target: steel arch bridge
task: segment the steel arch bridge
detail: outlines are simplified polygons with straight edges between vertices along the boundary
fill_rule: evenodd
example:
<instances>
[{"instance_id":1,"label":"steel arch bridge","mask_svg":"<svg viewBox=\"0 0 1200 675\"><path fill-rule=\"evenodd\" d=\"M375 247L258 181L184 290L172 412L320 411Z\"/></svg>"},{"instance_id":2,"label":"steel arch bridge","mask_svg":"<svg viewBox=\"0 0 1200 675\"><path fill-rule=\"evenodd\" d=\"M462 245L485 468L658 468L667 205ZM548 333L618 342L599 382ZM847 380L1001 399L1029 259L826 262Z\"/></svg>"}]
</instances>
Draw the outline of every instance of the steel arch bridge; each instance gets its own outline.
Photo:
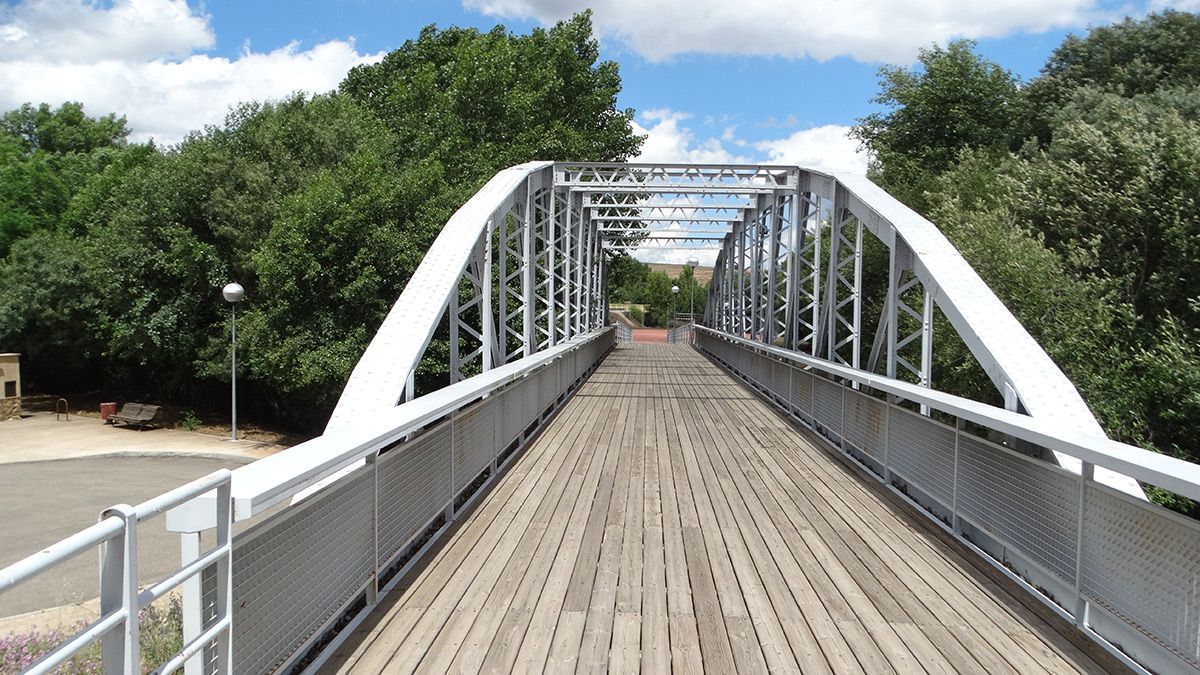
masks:
<instances>
[{"instance_id":1,"label":"steel arch bridge","mask_svg":"<svg viewBox=\"0 0 1200 675\"><path fill-rule=\"evenodd\" d=\"M101 618L42 665L47 669L92 638L101 640L106 668L138 671L138 609L180 585L185 599L184 648L168 665L200 673L540 670L883 671L1200 671L1200 525L1146 501L1140 482L1200 499L1200 466L1108 440L1073 385L934 225L866 179L789 166L535 162L500 171L447 222L353 371L322 436L234 471L219 473L144 504L110 508L95 527L0 572L0 592L85 549L102 547ZM615 251L675 247L716 260L702 324L674 329L670 345L629 345L608 322L606 263ZM934 351L948 340L961 340L995 386L1000 407L941 392L931 377ZM184 553L179 572L138 592L136 533L140 523L163 512ZM418 392L416 372L445 343L449 386ZM955 335L933 334L939 312ZM216 529L216 545L205 548L201 533Z\"/></svg>"}]
</instances>

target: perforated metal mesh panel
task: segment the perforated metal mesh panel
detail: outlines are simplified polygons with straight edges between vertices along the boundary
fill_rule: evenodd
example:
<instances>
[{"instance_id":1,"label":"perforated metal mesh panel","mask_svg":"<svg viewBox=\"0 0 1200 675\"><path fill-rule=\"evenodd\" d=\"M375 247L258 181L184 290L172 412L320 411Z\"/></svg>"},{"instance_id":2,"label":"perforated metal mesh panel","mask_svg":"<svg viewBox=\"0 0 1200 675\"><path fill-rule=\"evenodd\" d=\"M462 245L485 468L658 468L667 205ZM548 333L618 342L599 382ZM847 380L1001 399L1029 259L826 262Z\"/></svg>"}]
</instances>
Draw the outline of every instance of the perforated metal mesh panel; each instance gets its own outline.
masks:
<instances>
[{"instance_id":1,"label":"perforated metal mesh panel","mask_svg":"<svg viewBox=\"0 0 1200 675\"><path fill-rule=\"evenodd\" d=\"M954 430L929 418L894 406L889 412L888 441L888 460L892 470L930 496L949 506L952 502L953 491L955 434Z\"/></svg>"},{"instance_id":2,"label":"perforated metal mesh panel","mask_svg":"<svg viewBox=\"0 0 1200 675\"><path fill-rule=\"evenodd\" d=\"M571 384L611 348L612 337L593 342L466 409L418 437L381 455L375 470L369 464L300 504L275 514L237 537L233 553L234 580L234 669L236 673L271 673L298 655L297 650L368 584L376 565L384 565L449 504L454 494L477 476L497 452L518 437ZM207 627L215 618L215 575L210 567L202 573L201 613ZM375 551L373 519L376 470L378 475L378 547ZM204 673L215 673L212 649L204 652Z\"/></svg>"},{"instance_id":3,"label":"perforated metal mesh panel","mask_svg":"<svg viewBox=\"0 0 1200 675\"><path fill-rule=\"evenodd\" d=\"M797 369L791 375L790 394L793 405L806 413L812 404L817 422L835 437L842 428L842 398L845 394L845 441L883 464L883 442L887 444L886 465L901 478L954 512L978 532L1057 577L1069 588L1075 584L1079 504L1079 477L1064 470L954 429L929 417L897 407L887 408L883 401ZM1138 633L1162 646L1196 668L1200 668L1200 523L1088 480L1085 494L1081 592L1095 606L1101 607L1128 624L1127 630L1107 621L1092 625L1118 646ZM698 343L736 370L763 379L761 358L743 347L701 334ZM778 391L778 380L772 380L771 391Z\"/></svg>"},{"instance_id":4,"label":"perforated metal mesh panel","mask_svg":"<svg viewBox=\"0 0 1200 675\"><path fill-rule=\"evenodd\" d=\"M736 354L736 359L735 364L740 371L748 377L751 377L751 365L755 357L752 353L745 351L738 351Z\"/></svg>"},{"instance_id":5,"label":"perforated metal mesh panel","mask_svg":"<svg viewBox=\"0 0 1200 675\"><path fill-rule=\"evenodd\" d=\"M453 426L454 488L456 492L462 489L479 475L483 469L491 464L496 454L495 430L497 421L495 412L498 407L495 397L477 403L453 416Z\"/></svg>"},{"instance_id":6,"label":"perforated metal mesh panel","mask_svg":"<svg viewBox=\"0 0 1200 675\"><path fill-rule=\"evenodd\" d=\"M813 377L813 386L814 408L816 421L822 425L827 431L840 436L842 419L842 386L820 377Z\"/></svg>"},{"instance_id":7,"label":"perforated metal mesh panel","mask_svg":"<svg viewBox=\"0 0 1200 675\"><path fill-rule=\"evenodd\" d=\"M1070 584L1074 584L1078 523L1078 478L1059 468L963 433L959 439L958 508L960 516Z\"/></svg>"},{"instance_id":8,"label":"perforated metal mesh panel","mask_svg":"<svg viewBox=\"0 0 1200 675\"><path fill-rule=\"evenodd\" d=\"M242 535L233 553L233 605L236 611L233 626L234 669L236 673L270 673L280 666L300 645L322 627L341 606L361 590L371 575L374 562L372 522L373 480L371 471L364 468L300 505L274 515Z\"/></svg>"},{"instance_id":9,"label":"perforated metal mesh panel","mask_svg":"<svg viewBox=\"0 0 1200 675\"><path fill-rule=\"evenodd\" d=\"M884 461L884 410L886 404L882 401L857 391L845 389L845 409L844 432L845 440L862 452L879 462Z\"/></svg>"},{"instance_id":10,"label":"perforated metal mesh panel","mask_svg":"<svg viewBox=\"0 0 1200 675\"><path fill-rule=\"evenodd\" d=\"M772 360L770 367L771 375L771 381L770 390L778 397L783 400L788 400L790 395L790 374L792 369L784 363Z\"/></svg>"},{"instance_id":11,"label":"perforated metal mesh panel","mask_svg":"<svg viewBox=\"0 0 1200 675\"><path fill-rule=\"evenodd\" d=\"M1103 606L1162 643L1195 666L1200 666L1200 524L1094 483L1089 483L1085 495L1084 562L1081 590L1097 604Z\"/></svg>"},{"instance_id":12,"label":"perforated metal mesh panel","mask_svg":"<svg viewBox=\"0 0 1200 675\"><path fill-rule=\"evenodd\" d=\"M753 354L753 377L754 381L764 388L769 388L770 382L770 370L771 360L765 356L760 354Z\"/></svg>"},{"instance_id":13,"label":"perforated metal mesh panel","mask_svg":"<svg viewBox=\"0 0 1200 675\"><path fill-rule=\"evenodd\" d=\"M501 405L502 415L498 429L497 443L502 447L506 447L521 434L526 424L525 419L527 405L521 399L519 395L513 395L521 385L520 383L504 394Z\"/></svg>"},{"instance_id":14,"label":"perforated metal mesh panel","mask_svg":"<svg viewBox=\"0 0 1200 675\"><path fill-rule=\"evenodd\" d=\"M378 535L379 539L378 558L381 565L402 549L426 524L443 510L451 498L451 466L448 460L451 453L451 425L447 422L390 452L380 455L378 469Z\"/></svg>"},{"instance_id":15,"label":"perforated metal mesh panel","mask_svg":"<svg viewBox=\"0 0 1200 675\"><path fill-rule=\"evenodd\" d=\"M807 416L811 416L812 406L812 399L813 377L810 373L798 370L794 370L791 379L791 399L792 405L801 411Z\"/></svg>"}]
</instances>

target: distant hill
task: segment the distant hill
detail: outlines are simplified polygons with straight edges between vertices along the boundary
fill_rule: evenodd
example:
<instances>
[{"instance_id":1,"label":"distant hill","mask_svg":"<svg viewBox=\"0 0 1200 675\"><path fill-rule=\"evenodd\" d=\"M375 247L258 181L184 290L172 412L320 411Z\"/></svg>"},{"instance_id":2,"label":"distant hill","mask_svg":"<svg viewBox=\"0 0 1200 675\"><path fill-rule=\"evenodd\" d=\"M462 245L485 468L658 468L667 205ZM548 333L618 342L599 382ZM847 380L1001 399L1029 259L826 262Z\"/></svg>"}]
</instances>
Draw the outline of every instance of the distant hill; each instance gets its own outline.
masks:
<instances>
[{"instance_id":1,"label":"distant hill","mask_svg":"<svg viewBox=\"0 0 1200 675\"><path fill-rule=\"evenodd\" d=\"M648 267L653 271L665 273L672 278L678 277L682 272L684 265L680 264L652 263L647 263ZM698 283L702 285L707 284L711 281L713 274L713 268L710 267L698 266L695 272L695 277Z\"/></svg>"}]
</instances>

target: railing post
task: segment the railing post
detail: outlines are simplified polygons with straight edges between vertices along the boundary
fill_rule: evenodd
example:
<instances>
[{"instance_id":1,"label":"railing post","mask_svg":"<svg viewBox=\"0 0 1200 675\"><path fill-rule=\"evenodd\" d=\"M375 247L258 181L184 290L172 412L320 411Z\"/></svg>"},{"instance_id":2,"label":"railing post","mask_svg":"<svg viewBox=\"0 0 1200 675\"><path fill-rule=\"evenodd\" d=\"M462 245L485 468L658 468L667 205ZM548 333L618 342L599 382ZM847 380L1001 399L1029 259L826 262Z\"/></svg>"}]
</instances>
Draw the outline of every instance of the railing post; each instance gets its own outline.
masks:
<instances>
[{"instance_id":1,"label":"railing post","mask_svg":"<svg viewBox=\"0 0 1200 675\"><path fill-rule=\"evenodd\" d=\"M232 530L233 516L231 491L232 481L227 480L217 488L216 519L216 547L227 547L228 553L217 565L216 586L217 620L228 619L228 625L222 636L216 640L216 671L222 675L233 673L233 597L233 567Z\"/></svg>"},{"instance_id":2,"label":"railing post","mask_svg":"<svg viewBox=\"0 0 1200 675\"><path fill-rule=\"evenodd\" d=\"M964 424L964 420L960 417L956 419L954 434L954 456L952 480L951 524L953 530L957 535L962 533L958 510L959 477L960 469L960 438ZM923 405L923 414L928 414L928 408Z\"/></svg>"},{"instance_id":3,"label":"railing post","mask_svg":"<svg viewBox=\"0 0 1200 675\"><path fill-rule=\"evenodd\" d=\"M839 447L844 452L848 451L844 433L845 429L846 405L846 391L847 387L844 384L839 387L841 394L841 409L839 435Z\"/></svg>"},{"instance_id":4,"label":"railing post","mask_svg":"<svg viewBox=\"0 0 1200 675\"><path fill-rule=\"evenodd\" d=\"M120 504L103 511L100 516L101 521L111 517L121 518L124 532L104 542L101 547L100 574L100 609L102 617L120 611L125 615L121 630L110 630L101 640L103 671L106 675L140 675L139 622L136 533L138 520L135 510L127 504Z\"/></svg>"},{"instance_id":5,"label":"railing post","mask_svg":"<svg viewBox=\"0 0 1200 675\"><path fill-rule=\"evenodd\" d=\"M367 589L367 605L374 607L378 602L380 568L378 552L379 548L379 449L377 449L365 459L372 473L371 523L372 535L372 554L371 579Z\"/></svg>"},{"instance_id":6,"label":"railing post","mask_svg":"<svg viewBox=\"0 0 1200 675\"><path fill-rule=\"evenodd\" d=\"M885 485L890 486L892 483L892 476L890 468L890 418L893 405L890 394L884 393L884 402L882 426L883 454L883 480Z\"/></svg>"},{"instance_id":7,"label":"railing post","mask_svg":"<svg viewBox=\"0 0 1200 675\"><path fill-rule=\"evenodd\" d=\"M1082 580L1084 565L1085 511L1087 483L1094 479L1094 466L1091 462L1083 461L1081 467L1077 503L1078 508L1075 577L1074 589L1076 597L1075 616L1076 624L1082 629L1086 629L1089 623L1089 604L1082 590Z\"/></svg>"},{"instance_id":8,"label":"railing post","mask_svg":"<svg viewBox=\"0 0 1200 675\"><path fill-rule=\"evenodd\" d=\"M202 591L202 582L201 575L197 574L182 583L182 628L183 644L188 644L200 636L203 630ZM200 540L201 536L199 532L180 532L181 567L185 567L200 558ZM184 664L185 675L203 675L202 659L193 657Z\"/></svg>"}]
</instances>

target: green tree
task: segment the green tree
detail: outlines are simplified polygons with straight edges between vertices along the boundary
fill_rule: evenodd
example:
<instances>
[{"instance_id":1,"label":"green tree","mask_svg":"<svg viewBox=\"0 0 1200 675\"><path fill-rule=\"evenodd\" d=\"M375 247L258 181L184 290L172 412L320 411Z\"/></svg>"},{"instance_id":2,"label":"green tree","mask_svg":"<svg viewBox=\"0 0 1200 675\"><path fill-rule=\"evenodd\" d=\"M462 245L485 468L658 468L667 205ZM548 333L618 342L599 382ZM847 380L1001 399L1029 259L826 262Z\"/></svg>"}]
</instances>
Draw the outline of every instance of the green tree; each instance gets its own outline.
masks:
<instances>
[{"instance_id":1,"label":"green tree","mask_svg":"<svg viewBox=\"0 0 1200 675\"><path fill-rule=\"evenodd\" d=\"M25 198L12 212L12 253L0 261L0 340L30 355L29 366L47 386L78 387L84 382L113 384L122 390L197 405L203 394L223 389L228 361L228 308L219 297L220 286L234 278L247 288L247 299L239 310L239 360L248 404L298 428L319 429L357 359L445 222L497 169L533 158L619 160L635 152L642 140L631 132L630 113L614 108L620 81L613 63L599 63L587 16L527 35L431 28L376 66L355 70L337 94L239 105L222 124L197 131L175 147L126 146L123 117L86 118L77 107L26 106L4 118L0 134L0 206ZM445 337L432 343L420 372L423 382L436 382L445 372ZM50 186L40 192L20 188L34 183Z\"/></svg>"},{"instance_id":2,"label":"green tree","mask_svg":"<svg viewBox=\"0 0 1200 675\"><path fill-rule=\"evenodd\" d=\"M607 280L612 299L618 302L644 302L643 296L649 267L626 253L619 253L609 258L607 262Z\"/></svg>"},{"instance_id":3,"label":"green tree","mask_svg":"<svg viewBox=\"0 0 1200 675\"><path fill-rule=\"evenodd\" d=\"M103 346L99 292L103 291L102 281L93 274L87 249L78 240L54 231L38 231L15 243L0 268L0 343L7 349L22 352L27 389L49 391L74 385L73 376L97 365Z\"/></svg>"},{"instance_id":4,"label":"green tree","mask_svg":"<svg viewBox=\"0 0 1200 675\"><path fill-rule=\"evenodd\" d=\"M1200 298L1200 125L1144 96L1129 98L1084 87L1053 117L1052 141L1043 149L1031 146L1021 155L1026 161L1012 165L1019 205L1018 223L1044 236L1046 244L1060 255L1077 275L1109 281L1121 302L1131 304L1141 325L1153 333L1165 317L1176 317L1186 328L1200 327L1195 299Z\"/></svg>"},{"instance_id":5,"label":"green tree","mask_svg":"<svg viewBox=\"0 0 1200 675\"><path fill-rule=\"evenodd\" d=\"M599 48L592 34L590 13L584 12L547 30L536 28L528 35L514 35L500 26L485 34L473 29L425 27L417 40L409 41L376 64L354 68L339 89L375 113L396 134L401 161L413 158L442 163L448 183L473 186L502 168L532 160L622 161L636 153L643 139L632 132L632 110L615 108L621 80L615 62L598 62Z\"/></svg>"},{"instance_id":6,"label":"green tree","mask_svg":"<svg viewBox=\"0 0 1200 675\"><path fill-rule=\"evenodd\" d=\"M916 70L886 65L879 70L880 92L872 101L890 108L887 112L871 114L861 119L851 132L871 154L871 175L894 195L920 212L926 207L923 194L938 175L951 167L962 149L994 148L1007 149L1012 142L1016 113L1020 103L1020 91L1014 75L974 53L974 42L959 39L944 47L934 46L920 51L918 58L921 68Z\"/></svg>"},{"instance_id":7,"label":"green tree","mask_svg":"<svg viewBox=\"0 0 1200 675\"><path fill-rule=\"evenodd\" d=\"M1053 122L1062 108L1073 100L1077 90L1086 87L1125 97L1139 96L1169 91L1183 93L1194 92L1200 84L1200 16L1187 12L1168 11L1137 20L1128 18L1117 24L1094 28L1084 37L1071 35L1052 53L1040 75L1030 83L1027 92L1028 103L1022 129L1026 135L1036 135L1043 144L1050 142Z\"/></svg>"},{"instance_id":8,"label":"green tree","mask_svg":"<svg viewBox=\"0 0 1200 675\"><path fill-rule=\"evenodd\" d=\"M58 227L76 192L84 187L111 162L124 153L127 133L124 118L118 119L111 115L95 119L87 117L79 103L65 103L54 111L46 103L36 108L27 104L0 117L0 258L6 254L14 242L35 232Z\"/></svg>"},{"instance_id":9,"label":"green tree","mask_svg":"<svg viewBox=\"0 0 1200 675\"><path fill-rule=\"evenodd\" d=\"M0 117L0 131L20 141L25 152L41 151L52 154L88 153L101 148L125 146L129 134L125 118L110 114L97 118L90 118L84 113L82 104L77 102L65 102L55 109L44 103L36 107L29 103Z\"/></svg>"}]
</instances>

